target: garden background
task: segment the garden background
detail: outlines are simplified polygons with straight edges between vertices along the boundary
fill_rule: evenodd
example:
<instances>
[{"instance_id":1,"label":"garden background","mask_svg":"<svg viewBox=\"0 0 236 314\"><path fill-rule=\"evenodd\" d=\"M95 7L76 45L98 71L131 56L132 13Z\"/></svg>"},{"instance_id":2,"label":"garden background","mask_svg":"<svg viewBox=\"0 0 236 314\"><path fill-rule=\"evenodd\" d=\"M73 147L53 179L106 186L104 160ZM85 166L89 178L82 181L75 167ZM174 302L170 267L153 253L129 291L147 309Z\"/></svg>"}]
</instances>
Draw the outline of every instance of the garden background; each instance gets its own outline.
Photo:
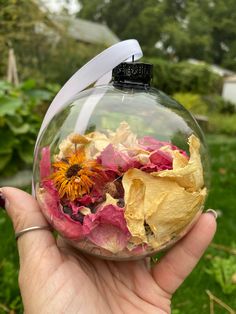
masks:
<instances>
[{"instance_id":1,"label":"garden background","mask_svg":"<svg viewBox=\"0 0 236 314\"><path fill-rule=\"evenodd\" d=\"M226 75L236 75L236 0L145 0L128 1L126 0L54 1L12 0L0 0L0 185L8 184L22 187L29 191L29 179L31 174L34 142L43 116L49 104L60 87L80 66L108 46L118 40L137 38L144 52L145 60L154 64L154 86L175 98L194 114L204 129L211 159L211 187L206 207L216 209L218 213L218 230L213 242L196 268L173 298L172 313L177 314L184 313L236 313L236 203L235 199L236 183L236 104L225 100L221 95ZM5 213L0 212L0 313L23 313L17 282L18 260L16 246L11 224ZM70 22L76 18L80 24ZM71 32L71 25L78 28ZM214 301L214 310L209 305Z\"/></svg>"}]
</instances>

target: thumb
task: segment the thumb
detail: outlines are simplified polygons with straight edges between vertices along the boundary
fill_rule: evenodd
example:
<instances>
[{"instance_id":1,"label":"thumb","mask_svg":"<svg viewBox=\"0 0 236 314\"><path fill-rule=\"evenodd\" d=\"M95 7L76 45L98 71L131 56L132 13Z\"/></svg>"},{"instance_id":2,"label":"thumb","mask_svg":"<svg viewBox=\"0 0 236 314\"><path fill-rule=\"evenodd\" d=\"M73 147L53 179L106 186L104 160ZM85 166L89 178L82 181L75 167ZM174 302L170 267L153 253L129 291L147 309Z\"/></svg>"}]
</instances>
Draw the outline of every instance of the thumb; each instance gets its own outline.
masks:
<instances>
[{"instance_id":1,"label":"thumb","mask_svg":"<svg viewBox=\"0 0 236 314\"><path fill-rule=\"evenodd\" d=\"M25 192L15 188L9 187L0 188L0 192L5 201L5 207L8 214L12 221L15 232L18 232L26 228L37 226L49 226L48 223L42 214L38 204L36 200L32 196ZM18 240L18 247L20 259L21 264L28 260L29 260L31 264L36 260L38 260L39 256L48 248L56 244L55 240L51 232L46 229L41 230L36 230L22 234L22 235Z\"/></svg>"}]
</instances>

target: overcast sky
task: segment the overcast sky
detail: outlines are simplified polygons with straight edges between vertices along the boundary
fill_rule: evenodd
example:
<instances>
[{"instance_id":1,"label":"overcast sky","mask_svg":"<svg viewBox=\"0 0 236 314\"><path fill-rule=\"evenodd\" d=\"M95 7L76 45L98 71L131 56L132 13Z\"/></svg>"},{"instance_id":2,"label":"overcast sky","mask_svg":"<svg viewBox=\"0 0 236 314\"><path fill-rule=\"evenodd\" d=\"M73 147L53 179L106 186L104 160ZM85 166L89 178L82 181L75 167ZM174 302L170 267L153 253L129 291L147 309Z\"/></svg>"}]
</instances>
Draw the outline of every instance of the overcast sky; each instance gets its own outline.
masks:
<instances>
[{"instance_id":1,"label":"overcast sky","mask_svg":"<svg viewBox=\"0 0 236 314\"><path fill-rule=\"evenodd\" d=\"M78 3L78 1L74 0L40 0L44 5L45 6L52 12L60 12L63 7L64 7L68 10L70 14L77 13L75 12L79 11L80 7Z\"/></svg>"}]
</instances>

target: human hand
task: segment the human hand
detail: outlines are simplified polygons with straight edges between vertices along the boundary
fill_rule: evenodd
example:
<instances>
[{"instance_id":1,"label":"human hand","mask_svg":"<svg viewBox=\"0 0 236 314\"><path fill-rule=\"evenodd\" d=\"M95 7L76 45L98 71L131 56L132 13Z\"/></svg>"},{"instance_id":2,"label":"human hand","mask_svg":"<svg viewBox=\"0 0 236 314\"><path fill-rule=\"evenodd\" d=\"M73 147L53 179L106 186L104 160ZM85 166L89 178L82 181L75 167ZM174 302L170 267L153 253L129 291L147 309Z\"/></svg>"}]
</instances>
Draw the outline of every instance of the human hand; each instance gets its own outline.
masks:
<instances>
[{"instance_id":1,"label":"human hand","mask_svg":"<svg viewBox=\"0 0 236 314\"><path fill-rule=\"evenodd\" d=\"M80 313L90 314L97 313L105 314L114 313L150 314L155 313L162 314L171 313L171 297L195 266L214 236L216 225L214 215L205 212L200 218L191 231L180 241L151 269L147 265L147 261L143 260L128 262L114 262L103 260L77 252L66 244L62 238L55 239L51 232L47 230L38 230L26 233L18 239L18 247L20 260L19 285L26 314L38 314L65 313L69 314ZM13 222L14 230L18 231L36 225L44 226L48 224L43 216L35 199L23 191L13 188L2 188L1 191L6 200L6 209Z\"/></svg>"}]
</instances>

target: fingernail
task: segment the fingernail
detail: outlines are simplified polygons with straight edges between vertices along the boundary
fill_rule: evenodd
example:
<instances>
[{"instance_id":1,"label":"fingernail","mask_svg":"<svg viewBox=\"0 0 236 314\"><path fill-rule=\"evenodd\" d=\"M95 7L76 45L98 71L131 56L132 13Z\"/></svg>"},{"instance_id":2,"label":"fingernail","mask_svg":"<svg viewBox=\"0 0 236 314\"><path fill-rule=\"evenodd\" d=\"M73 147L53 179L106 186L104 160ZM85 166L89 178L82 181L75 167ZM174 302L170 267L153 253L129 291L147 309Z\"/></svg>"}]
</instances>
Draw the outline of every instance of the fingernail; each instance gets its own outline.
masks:
<instances>
[{"instance_id":1,"label":"fingernail","mask_svg":"<svg viewBox=\"0 0 236 314\"><path fill-rule=\"evenodd\" d=\"M1 208L5 210L6 208L5 209L6 201L5 197L2 191L0 189L0 208Z\"/></svg>"},{"instance_id":2,"label":"fingernail","mask_svg":"<svg viewBox=\"0 0 236 314\"><path fill-rule=\"evenodd\" d=\"M213 215L216 220L218 216L218 215L216 211L213 209L209 209L205 212L209 213Z\"/></svg>"}]
</instances>

